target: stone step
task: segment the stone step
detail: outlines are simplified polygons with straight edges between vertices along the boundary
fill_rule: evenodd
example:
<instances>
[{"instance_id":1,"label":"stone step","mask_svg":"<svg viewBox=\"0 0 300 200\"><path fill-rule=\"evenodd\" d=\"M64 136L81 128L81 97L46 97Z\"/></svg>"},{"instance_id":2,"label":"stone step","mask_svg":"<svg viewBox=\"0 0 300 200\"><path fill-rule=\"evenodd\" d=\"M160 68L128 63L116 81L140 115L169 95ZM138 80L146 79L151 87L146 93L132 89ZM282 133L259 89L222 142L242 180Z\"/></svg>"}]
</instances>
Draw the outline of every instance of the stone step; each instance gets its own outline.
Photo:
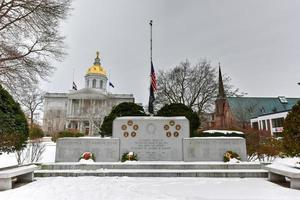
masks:
<instances>
[{"instance_id":1,"label":"stone step","mask_svg":"<svg viewBox=\"0 0 300 200\"><path fill-rule=\"evenodd\" d=\"M171 169L164 169L166 170L158 169L99 169L97 170L36 170L34 174L36 178L37 177L51 177L62 176L66 177L89 176L102 176L102 177L106 176L110 177L111 176L118 176L139 177L228 177L251 178L264 178L268 175L266 170L260 169L200 169L195 170L191 169L187 170Z\"/></svg>"},{"instance_id":2,"label":"stone step","mask_svg":"<svg viewBox=\"0 0 300 200\"><path fill-rule=\"evenodd\" d=\"M88 164L76 163L50 163L41 165L41 170L87 170L110 169L178 169L182 170L197 169L261 169L262 165L258 163L242 162L244 163L235 163L213 162L189 162L191 163L183 162L127 162L123 163L119 162L115 162L113 163L92 163Z\"/></svg>"}]
</instances>

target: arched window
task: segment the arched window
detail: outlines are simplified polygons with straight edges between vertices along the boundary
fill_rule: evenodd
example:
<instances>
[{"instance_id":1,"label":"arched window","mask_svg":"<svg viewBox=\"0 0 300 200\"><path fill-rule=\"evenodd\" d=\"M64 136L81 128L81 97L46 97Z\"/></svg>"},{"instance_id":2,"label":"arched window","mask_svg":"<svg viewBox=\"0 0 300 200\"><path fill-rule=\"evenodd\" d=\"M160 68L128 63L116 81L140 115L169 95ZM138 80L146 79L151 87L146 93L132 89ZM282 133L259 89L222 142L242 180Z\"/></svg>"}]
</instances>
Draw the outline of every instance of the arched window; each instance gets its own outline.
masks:
<instances>
[{"instance_id":1,"label":"arched window","mask_svg":"<svg viewBox=\"0 0 300 200\"><path fill-rule=\"evenodd\" d=\"M89 88L89 78L87 81L87 88Z\"/></svg>"},{"instance_id":2,"label":"arched window","mask_svg":"<svg viewBox=\"0 0 300 200\"><path fill-rule=\"evenodd\" d=\"M93 79L92 84L92 88L96 88L96 79Z\"/></svg>"},{"instance_id":3,"label":"arched window","mask_svg":"<svg viewBox=\"0 0 300 200\"><path fill-rule=\"evenodd\" d=\"M103 80L101 80L100 83L100 88L103 89Z\"/></svg>"}]
</instances>

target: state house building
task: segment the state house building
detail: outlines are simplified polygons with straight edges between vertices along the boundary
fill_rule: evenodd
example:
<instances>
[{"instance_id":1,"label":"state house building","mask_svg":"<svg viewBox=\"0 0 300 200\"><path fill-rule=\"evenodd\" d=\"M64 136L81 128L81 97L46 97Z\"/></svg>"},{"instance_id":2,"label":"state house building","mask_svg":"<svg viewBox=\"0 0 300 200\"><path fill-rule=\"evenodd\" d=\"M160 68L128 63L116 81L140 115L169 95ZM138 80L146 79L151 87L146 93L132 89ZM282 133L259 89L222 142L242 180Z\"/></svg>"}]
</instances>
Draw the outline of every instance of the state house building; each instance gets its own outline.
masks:
<instances>
[{"instance_id":1,"label":"state house building","mask_svg":"<svg viewBox=\"0 0 300 200\"><path fill-rule=\"evenodd\" d=\"M85 87L78 90L73 90L68 93L46 93L44 97L44 107L43 130L48 135L52 135L57 132L67 129L77 130L88 135L94 135L99 133L99 128L105 116L109 114L113 106L123 102L134 102L134 96L131 94L112 94L107 92L108 80L106 70L101 65L98 51L93 65L89 67L85 76Z\"/></svg>"}]
</instances>

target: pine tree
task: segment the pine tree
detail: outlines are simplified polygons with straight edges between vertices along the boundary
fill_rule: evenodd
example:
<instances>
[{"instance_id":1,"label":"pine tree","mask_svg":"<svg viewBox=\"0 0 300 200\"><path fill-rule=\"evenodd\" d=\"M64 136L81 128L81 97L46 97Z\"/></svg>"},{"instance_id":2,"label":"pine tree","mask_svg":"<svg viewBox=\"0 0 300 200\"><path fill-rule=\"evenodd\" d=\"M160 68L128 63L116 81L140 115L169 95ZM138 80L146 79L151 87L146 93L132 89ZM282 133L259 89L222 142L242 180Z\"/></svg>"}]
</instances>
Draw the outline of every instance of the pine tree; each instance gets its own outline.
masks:
<instances>
[{"instance_id":1,"label":"pine tree","mask_svg":"<svg viewBox=\"0 0 300 200\"><path fill-rule=\"evenodd\" d=\"M299 156L300 154L300 101L298 101L298 102L292 109L288 114L286 118L284 123L283 140L283 148L286 154L290 156Z\"/></svg>"},{"instance_id":2,"label":"pine tree","mask_svg":"<svg viewBox=\"0 0 300 200\"><path fill-rule=\"evenodd\" d=\"M8 152L6 153L17 151L15 150L20 150L26 146L26 142L28 137L28 126L26 118L20 107L18 103L14 101L13 97L0 85L0 152Z\"/></svg>"},{"instance_id":3,"label":"pine tree","mask_svg":"<svg viewBox=\"0 0 300 200\"><path fill-rule=\"evenodd\" d=\"M167 104L160 109L157 113L157 116L163 116L167 117L174 116L184 116L189 120L190 126L190 136L192 137L196 135L196 132L198 128L200 125L200 121L198 116L196 112L195 112L190 108L183 104L179 103L174 103L170 104Z\"/></svg>"},{"instance_id":4,"label":"pine tree","mask_svg":"<svg viewBox=\"0 0 300 200\"><path fill-rule=\"evenodd\" d=\"M109 115L105 117L100 129L102 134L109 135L113 134L112 133L112 128L113 122L116 117L127 116L146 116L145 112L142 106L136 104L131 102L123 102L114 107Z\"/></svg>"}]
</instances>

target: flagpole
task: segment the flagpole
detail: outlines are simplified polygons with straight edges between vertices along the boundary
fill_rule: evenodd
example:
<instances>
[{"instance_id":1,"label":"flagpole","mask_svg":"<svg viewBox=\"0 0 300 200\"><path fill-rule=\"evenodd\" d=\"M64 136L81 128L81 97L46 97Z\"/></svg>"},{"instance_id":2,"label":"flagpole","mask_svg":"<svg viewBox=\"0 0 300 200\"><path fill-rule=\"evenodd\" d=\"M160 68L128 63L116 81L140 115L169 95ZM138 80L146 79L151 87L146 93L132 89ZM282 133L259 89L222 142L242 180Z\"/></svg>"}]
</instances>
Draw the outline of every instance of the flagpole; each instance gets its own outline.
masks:
<instances>
[{"instance_id":1,"label":"flagpole","mask_svg":"<svg viewBox=\"0 0 300 200\"><path fill-rule=\"evenodd\" d=\"M108 72L108 81L110 84L110 69ZM109 83L107 87L109 87L107 89L109 95L110 87L110 86Z\"/></svg>"},{"instance_id":2,"label":"flagpole","mask_svg":"<svg viewBox=\"0 0 300 200\"><path fill-rule=\"evenodd\" d=\"M153 20L150 20L150 24L149 22L150 26L150 60L152 64L152 26Z\"/></svg>"},{"instance_id":3,"label":"flagpole","mask_svg":"<svg viewBox=\"0 0 300 200\"><path fill-rule=\"evenodd\" d=\"M149 22L150 28L150 64L151 68L150 79L150 86L149 91L150 95L149 98L148 111L152 117L153 115L153 100L154 96L153 92L152 79L152 26L153 20L150 20L150 24Z\"/></svg>"},{"instance_id":4,"label":"flagpole","mask_svg":"<svg viewBox=\"0 0 300 200\"><path fill-rule=\"evenodd\" d=\"M73 90L74 78L75 68L73 68L73 75L72 80L73 78L72 83L72 88Z\"/></svg>"}]
</instances>

